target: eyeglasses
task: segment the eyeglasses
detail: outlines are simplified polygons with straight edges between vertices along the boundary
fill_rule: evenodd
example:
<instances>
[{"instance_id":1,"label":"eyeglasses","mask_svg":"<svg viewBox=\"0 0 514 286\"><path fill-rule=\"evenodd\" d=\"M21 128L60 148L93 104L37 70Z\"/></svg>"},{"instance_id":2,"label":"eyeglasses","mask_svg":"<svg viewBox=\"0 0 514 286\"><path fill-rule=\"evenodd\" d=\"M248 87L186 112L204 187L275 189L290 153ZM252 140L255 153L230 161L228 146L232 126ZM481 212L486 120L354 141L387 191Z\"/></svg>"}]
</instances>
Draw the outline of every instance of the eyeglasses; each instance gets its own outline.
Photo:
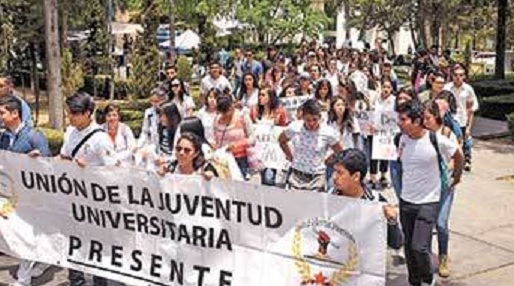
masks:
<instances>
[{"instance_id":1,"label":"eyeglasses","mask_svg":"<svg viewBox=\"0 0 514 286\"><path fill-rule=\"evenodd\" d=\"M185 147L177 146L175 149L177 153L181 153L182 151L186 154L188 154L192 153L193 150L191 148Z\"/></svg>"},{"instance_id":2,"label":"eyeglasses","mask_svg":"<svg viewBox=\"0 0 514 286\"><path fill-rule=\"evenodd\" d=\"M173 88L181 86L178 84L172 84L171 87Z\"/></svg>"},{"instance_id":3,"label":"eyeglasses","mask_svg":"<svg viewBox=\"0 0 514 286\"><path fill-rule=\"evenodd\" d=\"M247 53L246 55L247 57L251 57L254 56L250 53Z\"/></svg>"}]
</instances>

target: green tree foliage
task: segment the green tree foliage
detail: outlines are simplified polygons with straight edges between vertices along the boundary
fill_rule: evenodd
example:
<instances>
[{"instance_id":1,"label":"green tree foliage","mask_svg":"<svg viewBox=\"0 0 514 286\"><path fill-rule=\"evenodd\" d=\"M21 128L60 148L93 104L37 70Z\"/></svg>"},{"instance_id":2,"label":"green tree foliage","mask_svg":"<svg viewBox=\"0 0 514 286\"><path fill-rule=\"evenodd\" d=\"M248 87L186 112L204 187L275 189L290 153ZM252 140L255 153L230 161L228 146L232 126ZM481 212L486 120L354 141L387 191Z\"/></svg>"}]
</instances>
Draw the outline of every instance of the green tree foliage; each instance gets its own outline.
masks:
<instances>
[{"instance_id":1,"label":"green tree foliage","mask_svg":"<svg viewBox=\"0 0 514 286\"><path fill-rule=\"evenodd\" d=\"M84 85L84 79L83 66L78 62L73 61L73 56L69 49L65 49L62 53L62 61L61 66L62 64L61 72L63 79L62 78L63 92L64 96L67 97L71 96L76 90Z\"/></svg>"},{"instance_id":2,"label":"green tree foliage","mask_svg":"<svg viewBox=\"0 0 514 286\"><path fill-rule=\"evenodd\" d=\"M135 95L139 98L145 98L149 96L152 88L158 83L159 65L160 61L159 56L159 51L155 34L159 24L158 19L154 16L159 14L160 7L157 3L149 0L145 1L139 21L144 26L144 32L139 35L136 41L134 50L130 55L129 60L132 65L131 77L128 84L129 92Z\"/></svg>"},{"instance_id":3,"label":"green tree foliage","mask_svg":"<svg viewBox=\"0 0 514 286\"><path fill-rule=\"evenodd\" d=\"M313 1L309 0L247 0L238 5L236 15L242 22L250 24L258 35L260 42L271 43L275 43L287 39L291 40L295 35L300 34L310 37L317 37L325 28L329 23L328 17L321 11L312 7Z\"/></svg>"},{"instance_id":4,"label":"green tree foliage","mask_svg":"<svg viewBox=\"0 0 514 286\"><path fill-rule=\"evenodd\" d=\"M179 56L177 62L178 75L176 76L181 80L186 82L190 82L192 77L192 68L190 63L188 59L184 56Z\"/></svg>"}]
</instances>

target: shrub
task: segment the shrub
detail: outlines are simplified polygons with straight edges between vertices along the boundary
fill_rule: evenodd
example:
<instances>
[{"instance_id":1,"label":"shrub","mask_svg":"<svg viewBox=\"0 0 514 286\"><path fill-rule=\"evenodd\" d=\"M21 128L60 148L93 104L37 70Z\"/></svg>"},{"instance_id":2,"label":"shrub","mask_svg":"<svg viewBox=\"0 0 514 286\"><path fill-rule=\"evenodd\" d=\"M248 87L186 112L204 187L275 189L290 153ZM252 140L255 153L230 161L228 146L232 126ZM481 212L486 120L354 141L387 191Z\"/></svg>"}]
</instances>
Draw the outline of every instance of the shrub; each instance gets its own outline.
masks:
<instances>
[{"instance_id":1,"label":"shrub","mask_svg":"<svg viewBox=\"0 0 514 286\"><path fill-rule=\"evenodd\" d=\"M177 77L181 80L185 82L190 82L192 77L192 67L187 57L183 56L179 56L177 62Z\"/></svg>"},{"instance_id":2,"label":"shrub","mask_svg":"<svg viewBox=\"0 0 514 286\"><path fill-rule=\"evenodd\" d=\"M509 130L511 135L512 140L514 140L514 111L506 116L507 121Z\"/></svg>"},{"instance_id":3,"label":"shrub","mask_svg":"<svg viewBox=\"0 0 514 286\"><path fill-rule=\"evenodd\" d=\"M60 152L60 149L63 143L64 136L64 132L63 131L47 128L38 128L38 130L42 132L48 140L49 146L53 156L57 156Z\"/></svg>"},{"instance_id":4,"label":"shrub","mask_svg":"<svg viewBox=\"0 0 514 286\"><path fill-rule=\"evenodd\" d=\"M489 118L499 120L505 120L506 115L514 112L514 93L509 95L495 96L483 98L481 102L480 111L480 115Z\"/></svg>"},{"instance_id":5,"label":"shrub","mask_svg":"<svg viewBox=\"0 0 514 286\"><path fill-rule=\"evenodd\" d=\"M514 94L514 81L504 80L488 80L484 81L471 83L478 97L484 98L485 97L497 96L509 94Z\"/></svg>"},{"instance_id":6,"label":"shrub","mask_svg":"<svg viewBox=\"0 0 514 286\"><path fill-rule=\"evenodd\" d=\"M137 100L114 100L113 102L120 107L121 110L131 110L140 111L145 112L143 111L151 106L150 102L146 99L139 99ZM97 109L104 109L110 101L101 101L96 104Z\"/></svg>"},{"instance_id":7,"label":"shrub","mask_svg":"<svg viewBox=\"0 0 514 286\"><path fill-rule=\"evenodd\" d=\"M95 77L89 76L84 77L84 85L80 89L87 92L91 95L95 95L97 97L101 97L109 100L110 95L110 91L108 86L106 86L109 82L108 76L104 75L96 75ZM121 79L114 79L114 99L123 99L127 98L128 94L128 81ZM95 91L95 86L96 88L96 94Z\"/></svg>"},{"instance_id":8,"label":"shrub","mask_svg":"<svg viewBox=\"0 0 514 286\"><path fill-rule=\"evenodd\" d=\"M130 127L134 134L136 138L140 135L142 127L142 120L136 120L132 121L129 121L123 122Z\"/></svg>"}]
</instances>

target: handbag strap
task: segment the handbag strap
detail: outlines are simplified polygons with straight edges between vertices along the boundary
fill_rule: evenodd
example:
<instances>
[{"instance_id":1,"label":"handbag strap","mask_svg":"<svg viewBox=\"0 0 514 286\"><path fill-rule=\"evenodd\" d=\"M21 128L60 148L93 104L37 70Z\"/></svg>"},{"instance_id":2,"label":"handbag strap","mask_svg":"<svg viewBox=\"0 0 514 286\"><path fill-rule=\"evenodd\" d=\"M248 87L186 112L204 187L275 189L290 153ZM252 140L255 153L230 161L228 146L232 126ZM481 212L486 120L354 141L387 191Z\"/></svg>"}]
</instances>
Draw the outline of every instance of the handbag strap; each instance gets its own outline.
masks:
<instances>
[{"instance_id":1,"label":"handbag strap","mask_svg":"<svg viewBox=\"0 0 514 286\"><path fill-rule=\"evenodd\" d=\"M72 151L71 153L71 157L74 158L83 145L95 134L99 132L103 132L103 130L101 129L95 129L85 136L75 147Z\"/></svg>"}]
</instances>

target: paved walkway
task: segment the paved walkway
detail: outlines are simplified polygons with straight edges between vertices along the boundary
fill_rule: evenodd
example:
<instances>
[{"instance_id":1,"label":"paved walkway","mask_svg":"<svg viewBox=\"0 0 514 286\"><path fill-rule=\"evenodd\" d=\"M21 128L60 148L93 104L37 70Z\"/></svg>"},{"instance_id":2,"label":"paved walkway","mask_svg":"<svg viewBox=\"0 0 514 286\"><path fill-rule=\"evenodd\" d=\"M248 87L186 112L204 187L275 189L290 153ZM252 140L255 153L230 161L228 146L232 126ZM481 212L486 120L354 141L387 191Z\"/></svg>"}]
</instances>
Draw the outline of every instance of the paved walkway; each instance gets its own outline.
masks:
<instances>
[{"instance_id":1,"label":"paved walkway","mask_svg":"<svg viewBox=\"0 0 514 286\"><path fill-rule=\"evenodd\" d=\"M482 141L477 141L474 148L473 168L472 173L465 174L464 181L457 192L451 218L451 236L450 251L452 275L450 279L444 281L438 280L438 285L471 286L514 286L514 184L506 181L500 181L496 178L508 175L514 175L514 147L494 144ZM394 286L407 286L405 264L401 264L398 253L391 252L388 261L388 276L387 285ZM66 271L56 269L38 281L34 281L33 285L50 286L67 286ZM16 260L3 256L0 259L0 286L4 286L13 281L10 274L16 267Z\"/></svg>"},{"instance_id":2,"label":"paved walkway","mask_svg":"<svg viewBox=\"0 0 514 286\"><path fill-rule=\"evenodd\" d=\"M472 137L479 139L488 139L501 137L505 136L509 134L508 126L505 121L501 121L480 117L476 117L475 120L472 131Z\"/></svg>"}]
</instances>

